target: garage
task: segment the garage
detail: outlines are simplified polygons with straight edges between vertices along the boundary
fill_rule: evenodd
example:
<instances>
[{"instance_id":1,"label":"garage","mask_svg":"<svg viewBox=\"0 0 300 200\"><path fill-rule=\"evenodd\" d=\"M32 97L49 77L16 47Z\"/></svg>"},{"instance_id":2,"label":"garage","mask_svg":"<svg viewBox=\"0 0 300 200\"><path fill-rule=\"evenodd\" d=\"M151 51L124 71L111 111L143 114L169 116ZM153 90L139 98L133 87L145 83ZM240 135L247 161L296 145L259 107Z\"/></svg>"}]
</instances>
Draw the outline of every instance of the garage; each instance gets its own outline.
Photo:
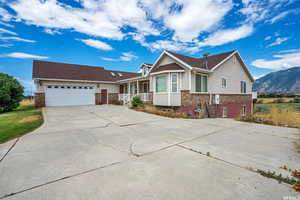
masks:
<instances>
[{"instance_id":1,"label":"garage","mask_svg":"<svg viewBox=\"0 0 300 200\"><path fill-rule=\"evenodd\" d=\"M47 85L45 88L45 100L46 106L64 106L85 105L94 105L95 103L95 87L93 86L82 86L78 85L74 86L70 85Z\"/></svg>"}]
</instances>

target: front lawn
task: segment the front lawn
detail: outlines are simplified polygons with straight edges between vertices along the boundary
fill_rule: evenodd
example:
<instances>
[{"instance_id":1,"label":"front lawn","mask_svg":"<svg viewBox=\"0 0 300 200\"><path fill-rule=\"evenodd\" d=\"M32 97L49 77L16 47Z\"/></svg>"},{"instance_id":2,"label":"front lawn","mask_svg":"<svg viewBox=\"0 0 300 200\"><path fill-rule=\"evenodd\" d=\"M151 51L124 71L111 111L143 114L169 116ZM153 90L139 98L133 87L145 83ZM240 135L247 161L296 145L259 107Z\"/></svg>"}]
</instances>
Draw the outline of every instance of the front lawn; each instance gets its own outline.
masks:
<instances>
[{"instance_id":1,"label":"front lawn","mask_svg":"<svg viewBox=\"0 0 300 200\"><path fill-rule=\"evenodd\" d=\"M22 135L26 133L30 132L40 126L43 122L42 114L41 109L35 107L32 101L25 101L21 103L21 106L14 111L1 114L0 115L0 143L6 142L7 141L11 139Z\"/></svg>"}]
</instances>

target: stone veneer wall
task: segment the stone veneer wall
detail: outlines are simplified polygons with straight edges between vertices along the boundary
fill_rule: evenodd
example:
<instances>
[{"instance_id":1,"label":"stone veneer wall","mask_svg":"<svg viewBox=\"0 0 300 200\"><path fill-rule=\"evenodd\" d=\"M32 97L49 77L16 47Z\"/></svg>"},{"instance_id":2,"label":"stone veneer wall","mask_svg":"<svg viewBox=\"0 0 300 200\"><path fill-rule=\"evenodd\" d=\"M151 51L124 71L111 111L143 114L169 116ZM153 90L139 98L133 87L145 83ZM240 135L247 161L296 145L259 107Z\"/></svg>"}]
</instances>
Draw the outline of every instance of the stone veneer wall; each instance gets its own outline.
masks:
<instances>
[{"instance_id":1,"label":"stone veneer wall","mask_svg":"<svg viewBox=\"0 0 300 200\"><path fill-rule=\"evenodd\" d=\"M100 105L101 103L101 93L95 93L95 103L96 105Z\"/></svg>"},{"instance_id":2,"label":"stone veneer wall","mask_svg":"<svg viewBox=\"0 0 300 200\"><path fill-rule=\"evenodd\" d=\"M34 97L35 102L35 106L38 107L45 107L45 93L35 93L35 99Z\"/></svg>"},{"instance_id":3,"label":"stone veneer wall","mask_svg":"<svg viewBox=\"0 0 300 200\"><path fill-rule=\"evenodd\" d=\"M118 99L118 94L120 93L108 93L108 104L113 104L120 105L120 103Z\"/></svg>"},{"instance_id":4,"label":"stone veneer wall","mask_svg":"<svg viewBox=\"0 0 300 200\"><path fill-rule=\"evenodd\" d=\"M223 108L226 107L227 109L227 117L233 118L241 115L242 106L245 105L246 107L246 117L252 113L252 98L251 94L220 94L220 104L216 105L217 104L209 105L210 99L210 94L191 93L187 90L181 90L181 107L179 108L179 112L183 112L192 116L196 115L194 111L199 104L201 112L198 114L204 117L208 117L208 113L206 111L206 104L208 108L211 116L216 117L222 117L223 112Z\"/></svg>"}]
</instances>

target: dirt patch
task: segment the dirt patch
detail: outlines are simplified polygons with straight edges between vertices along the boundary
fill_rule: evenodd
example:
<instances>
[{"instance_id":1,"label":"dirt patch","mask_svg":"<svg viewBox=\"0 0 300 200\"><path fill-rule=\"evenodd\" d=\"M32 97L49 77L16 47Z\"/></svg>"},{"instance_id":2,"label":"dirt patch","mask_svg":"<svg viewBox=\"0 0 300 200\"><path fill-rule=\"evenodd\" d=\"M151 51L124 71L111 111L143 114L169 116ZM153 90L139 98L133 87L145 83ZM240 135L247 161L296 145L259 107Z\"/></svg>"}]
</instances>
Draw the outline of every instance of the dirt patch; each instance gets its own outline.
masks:
<instances>
[{"instance_id":1,"label":"dirt patch","mask_svg":"<svg viewBox=\"0 0 300 200\"><path fill-rule=\"evenodd\" d=\"M9 113L6 113L4 114L0 114L0 118L3 117L9 116L13 114Z\"/></svg>"},{"instance_id":2,"label":"dirt patch","mask_svg":"<svg viewBox=\"0 0 300 200\"><path fill-rule=\"evenodd\" d=\"M33 116L26 117L16 122L20 123L24 123L33 122L37 121L41 119L41 116L37 115Z\"/></svg>"}]
</instances>

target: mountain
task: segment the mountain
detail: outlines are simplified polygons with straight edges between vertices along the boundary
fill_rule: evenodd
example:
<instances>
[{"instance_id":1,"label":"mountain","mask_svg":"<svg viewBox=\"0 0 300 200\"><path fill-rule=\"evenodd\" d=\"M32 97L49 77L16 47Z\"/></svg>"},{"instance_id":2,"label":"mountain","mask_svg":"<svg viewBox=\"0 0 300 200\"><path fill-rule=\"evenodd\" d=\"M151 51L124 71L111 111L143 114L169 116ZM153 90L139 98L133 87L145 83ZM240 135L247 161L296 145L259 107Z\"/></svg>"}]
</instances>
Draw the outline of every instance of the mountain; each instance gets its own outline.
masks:
<instances>
[{"instance_id":1,"label":"mountain","mask_svg":"<svg viewBox=\"0 0 300 200\"><path fill-rule=\"evenodd\" d=\"M294 67L288 69L270 73L256 80L255 81L253 85L253 91L257 91L263 93L300 93L300 67Z\"/></svg>"}]
</instances>

